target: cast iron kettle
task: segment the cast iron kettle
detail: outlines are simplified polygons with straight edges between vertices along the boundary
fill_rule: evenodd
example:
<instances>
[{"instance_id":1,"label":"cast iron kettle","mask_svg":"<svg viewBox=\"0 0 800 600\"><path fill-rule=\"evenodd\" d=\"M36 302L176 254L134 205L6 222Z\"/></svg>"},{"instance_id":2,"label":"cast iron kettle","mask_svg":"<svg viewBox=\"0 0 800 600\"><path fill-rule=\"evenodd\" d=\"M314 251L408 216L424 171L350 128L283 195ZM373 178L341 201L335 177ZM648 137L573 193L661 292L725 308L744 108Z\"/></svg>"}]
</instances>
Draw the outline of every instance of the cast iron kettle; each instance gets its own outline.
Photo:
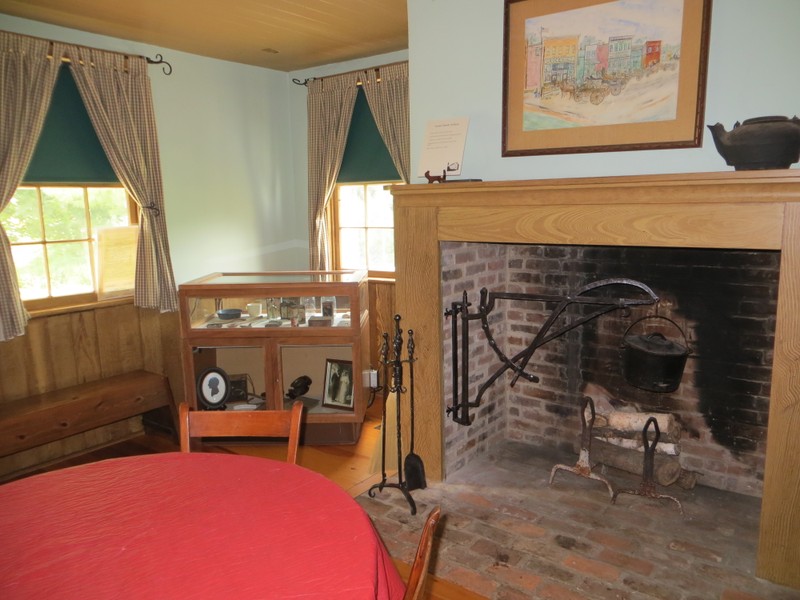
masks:
<instances>
[{"instance_id":1,"label":"cast iron kettle","mask_svg":"<svg viewBox=\"0 0 800 600\"><path fill-rule=\"evenodd\" d=\"M669 318L656 315L642 318L632 324L624 334L622 344L624 353L623 374L628 383L638 388L659 393L673 392L680 384L689 350L686 345L686 336L678 325ZM629 335L632 327L648 319L664 319L673 324L683 336L684 345L669 339L661 333L657 332L641 335Z\"/></svg>"}]
</instances>

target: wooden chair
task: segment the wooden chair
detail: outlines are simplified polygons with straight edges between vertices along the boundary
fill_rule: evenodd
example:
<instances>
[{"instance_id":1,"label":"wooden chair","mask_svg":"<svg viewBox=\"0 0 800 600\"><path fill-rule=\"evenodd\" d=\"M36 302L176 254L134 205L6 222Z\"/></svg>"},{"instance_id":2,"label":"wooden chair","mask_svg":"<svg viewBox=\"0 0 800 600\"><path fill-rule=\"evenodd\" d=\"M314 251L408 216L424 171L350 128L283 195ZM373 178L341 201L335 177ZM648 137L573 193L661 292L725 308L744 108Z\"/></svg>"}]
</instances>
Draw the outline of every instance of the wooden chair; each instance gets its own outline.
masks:
<instances>
[{"instance_id":1,"label":"wooden chair","mask_svg":"<svg viewBox=\"0 0 800 600\"><path fill-rule=\"evenodd\" d=\"M288 437L287 462L296 464L299 443L303 402L298 400L293 403L291 410L216 411L190 410L185 401L179 405L180 437L180 447L182 452L191 452L190 444L191 438L210 437Z\"/></svg>"},{"instance_id":2,"label":"wooden chair","mask_svg":"<svg viewBox=\"0 0 800 600\"><path fill-rule=\"evenodd\" d=\"M406 591L402 600L420 600L428 573L434 534L441 516L441 511L439 506L435 506L428 515L422 531L419 543L406 585Z\"/></svg>"}]
</instances>

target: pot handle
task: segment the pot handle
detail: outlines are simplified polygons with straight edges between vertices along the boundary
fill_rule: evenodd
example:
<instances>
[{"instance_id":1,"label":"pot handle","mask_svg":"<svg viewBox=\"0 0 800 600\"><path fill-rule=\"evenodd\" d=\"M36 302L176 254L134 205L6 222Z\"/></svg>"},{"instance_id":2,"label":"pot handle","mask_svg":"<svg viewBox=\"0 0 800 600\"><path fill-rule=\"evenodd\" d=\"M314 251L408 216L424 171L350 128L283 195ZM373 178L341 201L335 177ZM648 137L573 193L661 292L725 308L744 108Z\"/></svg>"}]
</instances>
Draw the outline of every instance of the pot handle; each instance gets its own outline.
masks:
<instances>
[{"instance_id":1,"label":"pot handle","mask_svg":"<svg viewBox=\"0 0 800 600\"><path fill-rule=\"evenodd\" d=\"M627 338L630 331L634 326L648 319L662 319L667 321L676 327L681 334L684 340L684 344L688 352L691 352L686 334L680 326L673 320L668 317L661 315L647 315L642 317L631 324L626 330L623 336L623 341Z\"/></svg>"}]
</instances>

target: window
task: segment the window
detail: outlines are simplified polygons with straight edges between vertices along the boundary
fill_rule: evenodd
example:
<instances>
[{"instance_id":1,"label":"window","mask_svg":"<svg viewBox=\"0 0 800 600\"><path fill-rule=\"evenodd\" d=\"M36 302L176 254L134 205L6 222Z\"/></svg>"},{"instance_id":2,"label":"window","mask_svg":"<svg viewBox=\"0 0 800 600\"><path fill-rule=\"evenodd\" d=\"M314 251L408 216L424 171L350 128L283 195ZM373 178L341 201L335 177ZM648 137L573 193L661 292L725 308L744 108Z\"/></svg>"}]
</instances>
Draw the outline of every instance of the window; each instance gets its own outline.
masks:
<instances>
[{"instance_id":1,"label":"window","mask_svg":"<svg viewBox=\"0 0 800 600\"><path fill-rule=\"evenodd\" d=\"M28 310L60 308L115 297L132 295L137 234L134 224L138 221L138 209L118 180L98 139L69 68L61 66L41 134L23 180L9 204L0 215L0 220L9 238L22 300Z\"/></svg>"},{"instance_id":2,"label":"window","mask_svg":"<svg viewBox=\"0 0 800 600\"><path fill-rule=\"evenodd\" d=\"M125 189L118 184L101 186L57 185L26 185L17 189L10 203L0 215L0 219L8 236L17 273L21 297L31 311L100 300L105 295L130 295L133 283L132 266L135 256L136 229L131 227L136 221L136 213ZM110 279L115 282L110 290L103 282ZM113 256L113 263L97 256ZM114 245L113 252L106 252L108 244ZM130 281L121 284L120 279Z\"/></svg>"},{"instance_id":3,"label":"window","mask_svg":"<svg viewBox=\"0 0 800 600\"><path fill-rule=\"evenodd\" d=\"M371 277L393 276L394 267L393 214L393 197L386 187L390 182L374 183L338 184L331 218L334 244L332 245L334 264L338 269L356 269L367 270Z\"/></svg>"}]
</instances>

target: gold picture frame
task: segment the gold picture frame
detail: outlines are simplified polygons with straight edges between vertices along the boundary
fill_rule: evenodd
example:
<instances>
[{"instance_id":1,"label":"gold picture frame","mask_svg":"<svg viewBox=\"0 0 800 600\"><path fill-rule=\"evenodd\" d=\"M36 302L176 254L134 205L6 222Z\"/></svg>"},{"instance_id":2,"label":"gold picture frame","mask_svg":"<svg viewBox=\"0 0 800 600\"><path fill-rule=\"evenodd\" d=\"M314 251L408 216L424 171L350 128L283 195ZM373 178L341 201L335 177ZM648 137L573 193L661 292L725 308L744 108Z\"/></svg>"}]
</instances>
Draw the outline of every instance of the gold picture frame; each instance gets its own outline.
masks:
<instances>
[{"instance_id":1,"label":"gold picture frame","mask_svg":"<svg viewBox=\"0 0 800 600\"><path fill-rule=\"evenodd\" d=\"M699 147L702 143L711 0L505 0L502 157L515 156Z\"/></svg>"}]
</instances>

